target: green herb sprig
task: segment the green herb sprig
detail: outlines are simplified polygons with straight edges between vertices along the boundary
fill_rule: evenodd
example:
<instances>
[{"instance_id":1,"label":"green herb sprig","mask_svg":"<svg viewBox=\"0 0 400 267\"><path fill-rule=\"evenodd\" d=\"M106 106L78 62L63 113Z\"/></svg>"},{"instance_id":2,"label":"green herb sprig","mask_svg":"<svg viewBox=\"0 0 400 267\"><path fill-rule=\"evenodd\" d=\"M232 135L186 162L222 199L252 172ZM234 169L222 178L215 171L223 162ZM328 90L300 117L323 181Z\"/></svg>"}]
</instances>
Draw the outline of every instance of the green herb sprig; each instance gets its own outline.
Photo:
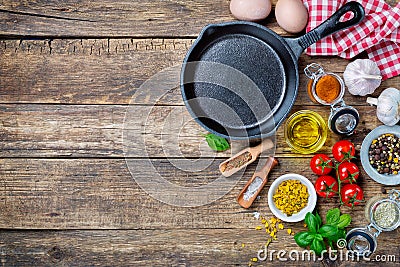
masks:
<instances>
[{"instance_id":1,"label":"green herb sprig","mask_svg":"<svg viewBox=\"0 0 400 267\"><path fill-rule=\"evenodd\" d=\"M202 136L206 138L207 143L210 148L215 151L224 151L230 148L230 145L227 140L223 138L218 136L211 133L207 133L209 134L202 134Z\"/></svg>"},{"instance_id":2,"label":"green herb sprig","mask_svg":"<svg viewBox=\"0 0 400 267\"><path fill-rule=\"evenodd\" d=\"M334 208L329 210L326 215L326 224L323 224L320 216L317 211L315 215L310 212L307 213L304 221L308 228L308 231L299 232L294 235L294 239L299 246L304 248L309 246L310 250L313 250L317 255L321 255L322 251L327 249L327 245L333 248L333 242L337 242L340 238L345 238L346 234L345 228L351 223L351 216L348 214L340 214L340 210L338 208Z\"/></svg>"}]
</instances>

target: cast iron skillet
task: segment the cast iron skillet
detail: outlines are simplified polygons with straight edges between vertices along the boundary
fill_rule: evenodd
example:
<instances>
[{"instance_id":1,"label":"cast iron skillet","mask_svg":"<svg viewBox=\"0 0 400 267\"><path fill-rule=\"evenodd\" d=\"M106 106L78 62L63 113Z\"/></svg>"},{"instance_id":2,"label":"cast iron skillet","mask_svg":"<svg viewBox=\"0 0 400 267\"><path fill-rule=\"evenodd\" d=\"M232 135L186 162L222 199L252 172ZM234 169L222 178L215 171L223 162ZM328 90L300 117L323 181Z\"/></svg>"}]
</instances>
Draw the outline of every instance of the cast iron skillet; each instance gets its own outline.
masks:
<instances>
[{"instance_id":1,"label":"cast iron skillet","mask_svg":"<svg viewBox=\"0 0 400 267\"><path fill-rule=\"evenodd\" d=\"M319 40L338 31L357 24L364 19L364 11L363 6L356 2L349 2L342 7L328 19L315 29L298 38L283 38L271 30L255 23L241 21L218 24L210 24L203 29L185 57L181 72L181 91L183 99L189 112L196 121L208 131L221 136L233 139L251 139L270 136L286 117L292 107L297 95L299 80L297 62L302 52L309 46ZM353 13L353 17L341 23L340 18L347 12Z\"/></svg>"}]
</instances>

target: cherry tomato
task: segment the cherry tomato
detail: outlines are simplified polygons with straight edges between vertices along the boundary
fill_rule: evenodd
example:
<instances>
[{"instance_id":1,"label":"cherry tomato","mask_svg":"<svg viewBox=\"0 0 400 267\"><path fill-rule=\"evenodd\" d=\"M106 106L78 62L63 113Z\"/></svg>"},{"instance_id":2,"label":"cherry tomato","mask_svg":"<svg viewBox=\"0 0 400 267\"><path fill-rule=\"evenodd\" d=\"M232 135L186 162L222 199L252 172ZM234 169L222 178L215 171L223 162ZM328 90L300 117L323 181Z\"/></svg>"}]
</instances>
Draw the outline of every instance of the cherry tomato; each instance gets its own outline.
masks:
<instances>
[{"instance_id":1,"label":"cherry tomato","mask_svg":"<svg viewBox=\"0 0 400 267\"><path fill-rule=\"evenodd\" d=\"M352 158L354 158L355 152L355 147L353 143L347 140L341 140L334 144L334 145L332 148L332 153L334 157L337 161L341 162L344 160L349 160Z\"/></svg>"},{"instance_id":2,"label":"cherry tomato","mask_svg":"<svg viewBox=\"0 0 400 267\"><path fill-rule=\"evenodd\" d=\"M315 174L320 175L325 175L331 172L333 165L332 160L327 155L323 154L317 154L311 159L310 164L311 169Z\"/></svg>"},{"instance_id":3,"label":"cherry tomato","mask_svg":"<svg viewBox=\"0 0 400 267\"><path fill-rule=\"evenodd\" d=\"M345 184L341 189L341 199L343 203L344 204L350 207L352 207L361 203L364 197L363 191L359 185L355 184Z\"/></svg>"},{"instance_id":4,"label":"cherry tomato","mask_svg":"<svg viewBox=\"0 0 400 267\"><path fill-rule=\"evenodd\" d=\"M316 181L314 186L316 190L316 192L319 196L327 198L330 198L334 196L338 193L338 183L336 179L331 176L324 175L326 176L320 176Z\"/></svg>"},{"instance_id":5,"label":"cherry tomato","mask_svg":"<svg viewBox=\"0 0 400 267\"><path fill-rule=\"evenodd\" d=\"M348 161L346 161L338 165L338 180L339 178L342 183L355 183L359 176L359 169L356 164L353 163Z\"/></svg>"}]
</instances>

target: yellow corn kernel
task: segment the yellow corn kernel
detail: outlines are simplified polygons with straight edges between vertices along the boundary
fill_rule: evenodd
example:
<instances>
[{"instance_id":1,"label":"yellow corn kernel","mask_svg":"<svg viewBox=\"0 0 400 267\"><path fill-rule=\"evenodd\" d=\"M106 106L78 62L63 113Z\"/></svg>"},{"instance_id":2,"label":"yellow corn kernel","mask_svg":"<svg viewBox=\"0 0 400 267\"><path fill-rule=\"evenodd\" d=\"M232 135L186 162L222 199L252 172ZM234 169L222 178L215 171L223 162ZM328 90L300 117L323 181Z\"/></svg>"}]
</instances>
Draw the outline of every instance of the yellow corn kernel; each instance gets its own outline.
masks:
<instances>
[{"instance_id":1,"label":"yellow corn kernel","mask_svg":"<svg viewBox=\"0 0 400 267\"><path fill-rule=\"evenodd\" d=\"M290 235L292 233L292 229L288 228L290 229L287 229L287 233Z\"/></svg>"},{"instance_id":2,"label":"yellow corn kernel","mask_svg":"<svg viewBox=\"0 0 400 267\"><path fill-rule=\"evenodd\" d=\"M279 223L278 228L282 230L283 228L284 230L284 225L281 223Z\"/></svg>"},{"instance_id":3,"label":"yellow corn kernel","mask_svg":"<svg viewBox=\"0 0 400 267\"><path fill-rule=\"evenodd\" d=\"M244 248L245 246L244 242L243 244L242 242L241 247Z\"/></svg>"},{"instance_id":4,"label":"yellow corn kernel","mask_svg":"<svg viewBox=\"0 0 400 267\"><path fill-rule=\"evenodd\" d=\"M256 226L255 229L257 230L261 230L263 228L260 226Z\"/></svg>"},{"instance_id":5,"label":"yellow corn kernel","mask_svg":"<svg viewBox=\"0 0 400 267\"><path fill-rule=\"evenodd\" d=\"M251 259L251 261L256 262L259 260L255 257Z\"/></svg>"}]
</instances>

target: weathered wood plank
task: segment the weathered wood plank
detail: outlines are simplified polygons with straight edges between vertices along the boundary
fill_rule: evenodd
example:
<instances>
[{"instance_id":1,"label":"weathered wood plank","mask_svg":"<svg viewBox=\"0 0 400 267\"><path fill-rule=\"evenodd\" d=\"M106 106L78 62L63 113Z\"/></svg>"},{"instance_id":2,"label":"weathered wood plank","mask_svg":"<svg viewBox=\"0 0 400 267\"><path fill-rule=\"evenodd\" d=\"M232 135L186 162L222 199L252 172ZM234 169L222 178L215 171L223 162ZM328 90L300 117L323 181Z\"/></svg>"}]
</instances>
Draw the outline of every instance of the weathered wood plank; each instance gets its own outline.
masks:
<instances>
[{"instance_id":1,"label":"weathered wood plank","mask_svg":"<svg viewBox=\"0 0 400 267\"><path fill-rule=\"evenodd\" d=\"M118 266L122 265L129 266L247 266L250 259L257 256L257 251L264 246L266 239L264 232L250 229L244 229L239 232L235 230L217 229L204 229L193 230L157 231L159 230L142 231L49 231L44 235L41 231L7 232L0 232L3 240L0 240L1 252L0 256L3 266L55 266ZM280 257L289 260L284 262L285 266L297 266L307 264L307 266L323 266L318 260L314 261L290 260L288 253L292 250L301 251L294 242L292 237L283 232L277 241L272 242L269 247L270 251L276 250L273 259L269 259L255 263L254 266L272 266L281 265L283 261L276 258L277 251L282 248L288 252ZM399 254L398 250L394 245L385 249L379 248L375 255L394 255L396 262L381 262L387 266L398 266ZM375 266L377 262L358 262L342 261L340 266ZM382 243L390 243L393 237L383 233L379 238Z\"/></svg>"},{"instance_id":2,"label":"weathered wood plank","mask_svg":"<svg viewBox=\"0 0 400 267\"><path fill-rule=\"evenodd\" d=\"M192 43L193 39L67 39L56 39L54 40L4 40L0 42L0 103L47 103L70 104L128 104L135 93L145 81L166 68L176 66L176 71L164 77L167 82L174 85L168 93L158 88L153 88L164 95L157 103L161 105L183 105L182 99L179 88L179 69L186 52ZM300 83L298 98L298 103L312 105L306 92L306 85L309 79L303 74L303 69L312 62L320 63L328 71L334 72L341 75L349 61L335 57L311 57L304 55L299 60ZM383 82L381 86L374 94L375 97L386 87L398 87L400 80L400 76ZM365 105L366 97L360 97L352 96L347 92L345 96L346 103L353 105ZM150 104L144 99L137 99L135 103L140 104Z\"/></svg>"},{"instance_id":3,"label":"weathered wood plank","mask_svg":"<svg viewBox=\"0 0 400 267\"><path fill-rule=\"evenodd\" d=\"M0 35L13 36L81 36L94 37L105 36L109 37L116 36L138 37L149 36L195 36L200 32L201 28L208 24L234 20L230 13L228 0L184 1L164 1L160 0L154 1L125 1L121 0L115 1L111 4L105 1L69 1L34 1L26 2L2 1L0 7L1 11L0 18L3 22L0 27ZM273 11L265 23L269 24L273 29L280 33L286 33L275 22Z\"/></svg>"},{"instance_id":4,"label":"weathered wood plank","mask_svg":"<svg viewBox=\"0 0 400 267\"><path fill-rule=\"evenodd\" d=\"M83 36L92 37L104 36L108 37L117 36L132 37L177 36L196 36L204 25L208 24L236 20L229 12L229 0L212 0L198 1L192 0L182 1L178 0L168 1L159 0L155 1L148 0L144 1L113 1L112 5L105 1L71 1L12 1L8 0L0 2L0 18L3 23L0 26L0 35L11 36L54 36L79 37ZM274 17L274 7L277 1L273 0L273 9L267 20L260 22L280 34L288 34L278 26ZM394 6L399 0L388 0L387 2Z\"/></svg>"},{"instance_id":5,"label":"weathered wood plank","mask_svg":"<svg viewBox=\"0 0 400 267\"><path fill-rule=\"evenodd\" d=\"M2 157L124 157L124 148L128 157L201 157L225 157L230 155L231 151L220 153L214 153L199 134L207 132L193 121L185 107L181 106L157 106L153 108L144 106L90 105L46 105L10 104L0 106L1 125L0 130L0 149ZM379 124L375 114L377 108L368 106L358 106L362 121L358 127L358 134L353 135L351 139L359 146L365 135ZM293 154L284 139L283 126L278 128L276 136L277 154L287 157L296 157L300 154ZM303 106L299 103L294 108L292 112L302 109L311 109L317 111L327 120L330 111L328 107L320 106ZM330 154L330 147L341 137L329 132L327 141L321 151ZM233 152L239 151L245 144L241 142L233 142ZM124 131L124 123L125 113L129 109L126 126Z\"/></svg>"},{"instance_id":6,"label":"weathered wood plank","mask_svg":"<svg viewBox=\"0 0 400 267\"><path fill-rule=\"evenodd\" d=\"M2 102L37 103L43 102L50 103L63 103L72 104L76 103L127 104L138 87L146 80L157 72L181 61L191 40L170 40L165 43L163 39L155 40L135 40L129 39L108 41L106 38L102 40L71 40L43 41L4 41L0 52L1 58L0 71L1 75L0 90Z\"/></svg>"},{"instance_id":7,"label":"weathered wood plank","mask_svg":"<svg viewBox=\"0 0 400 267\"><path fill-rule=\"evenodd\" d=\"M286 173L300 173L314 182L317 178L308 167L309 158L287 158L277 157L281 164L272 171L267 184L260 195L261 199L256 201L250 209L246 210L238 205L236 199L239 192L255 170L256 164L250 165L239 182L219 200L204 206L192 207L171 206L163 203L147 194L135 181L129 173L125 160L119 159L0 159L0 228L7 229L187 229L210 228L234 228L241 229L254 227L253 211L258 211L268 217L272 215L268 208L267 199L268 188L277 177ZM133 177L151 179L157 173L172 184L193 188L213 183L219 176L218 165L221 161L217 159L203 170L192 172L176 168L167 159L151 160L154 168L147 168L145 159L135 159L128 162L131 169L135 169ZM381 193L382 186L371 179L362 171L358 182L364 190L366 199ZM352 209L342 206L342 212L349 212L353 217L352 226L362 225L366 223L363 204ZM328 209L337 206L337 200L319 199L317 208L324 215ZM166 186L159 191L164 195L176 195L175 189ZM181 158L178 163L182 166L191 164ZM202 197L200 193L195 192L189 197ZM288 224L294 227L303 225L301 223ZM392 235L398 238L399 232L393 232ZM143 186L145 181L137 180Z\"/></svg>"}]
</instances>

